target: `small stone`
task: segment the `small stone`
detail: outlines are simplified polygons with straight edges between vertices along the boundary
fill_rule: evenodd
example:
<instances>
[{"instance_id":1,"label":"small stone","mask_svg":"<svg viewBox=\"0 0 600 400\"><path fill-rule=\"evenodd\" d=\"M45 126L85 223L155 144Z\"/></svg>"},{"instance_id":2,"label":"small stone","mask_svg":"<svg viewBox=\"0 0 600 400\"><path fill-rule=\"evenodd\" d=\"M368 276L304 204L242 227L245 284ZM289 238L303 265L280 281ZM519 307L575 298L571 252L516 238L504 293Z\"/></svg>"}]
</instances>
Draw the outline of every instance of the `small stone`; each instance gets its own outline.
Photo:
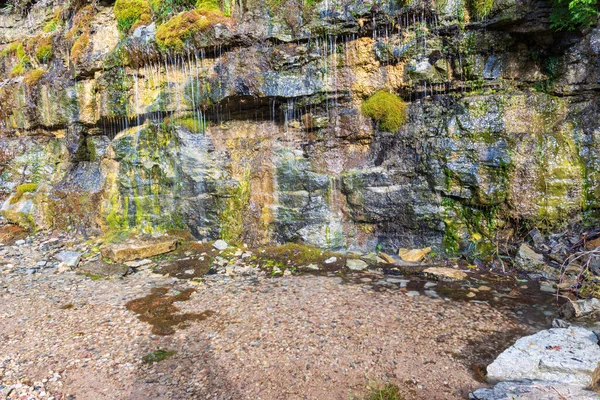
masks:
<instances>
[{"instance_id":1,"label":"small stone","mask_svg":"<svg viewBox=\"0 0 600 400\"><path fill-rule=\"evenodd\" d=\"M379 257L380 257L386 262L390 264L394 264L396 261L392 256L382 252L379 252Z\"/></svg>"},{"instance_id":2,"label":"small stone","mask_svg":"<svg viewBox=\"0 0 600 400\"><path fill-rule=\"evenodd\" d=\"M226 250L229 246L225 241L220 239L220 240L215 241L212 246L216 249L220 251L222 251Z\"/></svg>"},{"instance_id":3,"label":"small stone","mask_svg":"<svg viewBox=\"0 0 600 400\"><path fill-rule=\"evenodd\" d=\"M15 244L19 246L23 245L27 242L24 240L18 240L14 242L16 243Z\"/></svg>"},{"instance_id":4,"label":"small stone","mask_svg":"<svg viewBox=\"0 0 600 400\"><path fill-rule=\"evenodd\" d=\"M556 290L553 283L549 281L545 281L540 283L540 290L543 292L554 293Z\"/></svg>"},{"instance_id":5,"label":"small stone","mask_svg":"<svg viewBox=\"0 0 600 400\"><path fill-rule=\"evenodd\" d=\"M318 265L314 264L310 264L305 266L304 265L304 269L312 270L315 271L319 271L320 269Z\"/></svg>"},{"instance_id":6,"label":"small stone","mask_svg":"<svg viewBox=\"0 0 600 400\"><path fill-rule=\"evenodd\" d=\"M196 272L195 271L194 269L189 269L191 270L186 270L185 273L187 275L192 275Z\"/></svg>"},{"instance_id":7,"label":"small stone","mask_svg":"<svg viewBox=\"0 0 600 400\"><path fill-rule=\"evenodd\" d=\"M55 258L59 261L63 262L64 263L69 267L73 268L77 266L79 264L81 257L82 254L77 252L65 251L67 252L62 252L55 255Z\"/></svg>"},{"instance_id":8,"label":"small stone","mask_svg":"<svg viewBox=\"0 0 600 400\"><path fill-rule=\"evenodd\" d=\"M143 259L141 260L135 261L131 261L125 262L125 265L131 268L137 268L148 265L152 263L152 261L148 259Z\"/></svg>"},{"instance_id":9,"label":"small stone","mask_svg":"<svg viewBox=\"0 0 600 400\"><path fill-rule=\"evenodd\" d=\"M425 275L426 274L432 275L438 279L459 280L466 279L467 274L459 270L451 268L441 267L432 267L424 270Z\"/></svg>"},{"instance_id":10,"label":"small stone","mask_svg":"<svg viewBox=\"0 0 600 400\"><path fill-rule=\"evenodd\" d=\"M465 296L468 298L472 298L476 297L476 294L472 292L470 292Z\"/></svg>"},{"instance_id":11,"label":"small stone","mask_svg":"<svg viewBox=\"0 0 600 400\"><path fill-rule=\"evenodd\" d=\"M492 288L488 286L483 285L477 288L479 289L477 290L485 292L493 290L492 289Z\"/></svg>"},{"instance_id":12,"label":"small stone","mask_svg":"<svg viewBox=\"0 0 600 400\"><path fill-rule=\"evenodd\" d=\"M429 247L424 249L409 249L401 248L398 253L402 260L408 262L420 262L433 250Z\"/></svg>"},{"instance_id":13,"label":"small stone","mask_svg":"<svg viewBox=\"0 0 600 400\"><path fill-rule=\"evenodd\" d=\"M410 281L410 280L401 279L393 278L389 278L385 280L389 283L395 284L399 284L401 288L403 288L407 287L407 286Z\"/></svg>"},{"instance_id":14,"label":"small stone","mask_svg":"<svg viewBox=\"0 0 600 400\"><path fill-rule=\"evenodd\" d=\"M409 291L405 294L410 297L415 297L420 296L420 293L417 291Z\"/></svg>"},{"instance_id":15,"label":"small stone","mask_svg":"<svg viewBox=\"0 0 600 400\"><path fill-rule=\"evenodd\" d=\"M357 259L347 259L346 261L346 265L350 270L355 271L362 271L368 268L368 264L364 261Z\"/></svg>"},{"instance_id":16,"label":"small stone","mask_svg":"<svg viewBox=\"0 0 600 400\"><path fill-rule=\"evenodd\" d=\"M337 261L337 257L333 256L329 258L324 261L325 264L331 264Z\"/></svg>"}]
</instances>

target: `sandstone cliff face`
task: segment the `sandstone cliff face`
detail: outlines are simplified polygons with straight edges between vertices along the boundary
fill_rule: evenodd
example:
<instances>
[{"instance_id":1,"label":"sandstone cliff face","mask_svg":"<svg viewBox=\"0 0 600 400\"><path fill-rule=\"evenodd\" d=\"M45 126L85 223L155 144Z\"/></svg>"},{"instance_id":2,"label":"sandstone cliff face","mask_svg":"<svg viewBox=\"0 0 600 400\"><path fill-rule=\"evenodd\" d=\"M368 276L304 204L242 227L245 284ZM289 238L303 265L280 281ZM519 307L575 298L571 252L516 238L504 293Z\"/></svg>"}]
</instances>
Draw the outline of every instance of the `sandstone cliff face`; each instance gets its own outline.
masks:
<instances>
[{"instance_id":1,"label":"sandstone cliff face","mask_svg":"<svg viewBox=\"0 0 600 400\"><path fill-rule=\"evenodd\" d=\"M460 0L414 1L405 6L393 1L289 1L220 1L223 12L194 33L180 33L181 45L156 44L161 22L151 13L125 32L114 14L115 5L110 1L79 5L60 1L37 1L25 14L9 9L0 16L0 40L5 46L0 55L1 189L7 198L23 183L38 183L36 192L26 195L28 218L38 228L83 229L90 233L122 229L150 232L184 228L200 238L223 238L255 244L299 241L325 248L389 248L427 245L451 252L488 252L493 241L528 225L555 231L573 220L593 221L600 206L600 122L598 110L600 27L576 33L553 33L548 26L549 7L545 1L496 0L484 16ZM361 112L362 102L381 89L397 93L408 103L407 122L395 132L386 132Z\"/></svg>"}]
</instances>

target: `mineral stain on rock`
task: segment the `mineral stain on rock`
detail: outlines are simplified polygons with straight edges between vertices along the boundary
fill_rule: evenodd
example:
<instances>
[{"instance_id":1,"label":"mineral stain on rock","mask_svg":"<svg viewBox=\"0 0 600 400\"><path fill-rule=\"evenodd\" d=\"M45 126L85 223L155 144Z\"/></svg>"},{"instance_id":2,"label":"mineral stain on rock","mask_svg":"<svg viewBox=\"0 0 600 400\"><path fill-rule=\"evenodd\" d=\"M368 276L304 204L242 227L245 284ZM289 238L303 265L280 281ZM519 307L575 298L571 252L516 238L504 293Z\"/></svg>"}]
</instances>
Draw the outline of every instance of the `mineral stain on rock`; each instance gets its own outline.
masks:
<instances>
[{"instance_id":1,"label":"mineral stain on rock","mask_svg":"<svg viewBox=\"0 0 600 400\"><path fill-rule=\"evenodd\" d=\"M150 294L142 298L130 301L126 305L127 309L137 314L139 319L152 325L152 333L159 335L170 335L174 333L176 328L182 328L186 322L195 321L202 321L215 314L215 311L207 310L201 313L177 313L181 310L173 304L176 302L188 301L195 289L187 289L173 296L167 296L169 288L156 288L151 290Z\"/></svg>"}]
</instances>

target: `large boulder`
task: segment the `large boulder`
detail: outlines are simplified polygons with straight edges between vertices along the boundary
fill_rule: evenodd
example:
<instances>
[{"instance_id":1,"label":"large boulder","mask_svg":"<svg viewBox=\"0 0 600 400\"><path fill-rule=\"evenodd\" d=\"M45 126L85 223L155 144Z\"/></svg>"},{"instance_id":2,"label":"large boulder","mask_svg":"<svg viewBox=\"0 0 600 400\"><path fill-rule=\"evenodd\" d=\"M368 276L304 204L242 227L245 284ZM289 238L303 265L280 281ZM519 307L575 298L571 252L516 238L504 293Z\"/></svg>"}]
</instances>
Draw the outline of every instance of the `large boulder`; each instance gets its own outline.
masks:
<instances>
[{"instance_id":1,"label":"large boulder","mask_svg":"<svg viewBox=\"0 0 600 400\"><path fill-rule=\"evenodd\" d=\"M488 379L492 381L522 381L535 380L561 383L578 386L583 388L592 386L598 378L600 359L600 347L598 343L598 337L591 331L577 327L549 329L520 339L512 346L506 350L491 364L487 368Z\"/></svg>"},{"instance_id":2,"label":"large boulder","mask_svg":"<svg viewBox=\"0 0 600 400\"><path fill-rule=\"evenodd\" d=\"M480 389L471 394L470 399L473 400L572 400L595 400L600 399L599 395L593 392L586 390L579 386L567 385L554 382L544 382L532 381L530 382L502 382L490 389Z\"/></svg>"}]
</instances>

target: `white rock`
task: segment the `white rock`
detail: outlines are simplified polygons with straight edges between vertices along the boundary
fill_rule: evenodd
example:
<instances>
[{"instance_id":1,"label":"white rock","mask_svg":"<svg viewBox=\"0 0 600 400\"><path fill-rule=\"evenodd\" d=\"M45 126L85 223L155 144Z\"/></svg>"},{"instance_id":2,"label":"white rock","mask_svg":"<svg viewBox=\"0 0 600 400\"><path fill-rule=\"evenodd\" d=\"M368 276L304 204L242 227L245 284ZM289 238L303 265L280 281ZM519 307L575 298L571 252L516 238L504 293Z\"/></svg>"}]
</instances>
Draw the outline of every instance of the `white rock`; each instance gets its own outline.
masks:
<instances>
[{"instance_id":1,"label":"white rock","mask_svg":"<svg viewBox=\"0 0 600 400\"><path fill-rule=\"evenodd\" d=\"M146 259L141 259L143 260L131 261L125 262L124 264L129 267L133 268L137 268L148 265L152 263L152 260Z\"/></svg>"},{"instance_id":2,"label":"white rock","mask_svg":"<svg viewBox=\"0 0 600 400\"><path fill-rule=\"evenodd\" d=\"M66 252L62 252L55 255L55 258L59 261L63 262L65 264L69 267L75 267L79 264L81 257L82 254L77 252L65 251Z\"/></svg>"},{"instance_id":3,"label":"white rock","mask_svg":"<svg viewBox=\"0 0 600 400\"><path fill-rule=\"evenodd\" d=\"M229 246L224 240L218 240L213 243L213 247L218 250L222 251L226 250Z\"/></svg>"},{"instance_id":4,"label":"white rock","mask_svg":"<svg viewBox=\"0 0 600 400\"><path fill-rule=\"evenodd\" d=\"M15 244L19 246L23 245L27 242L26 241L21 239L22 240L19 240L15 241Z\"/></svg>"},{"instance_id":5,"label":"white rock","mask_svg":"<svg viewBox=\"0 0 600 400\"><path fill-rule=\"evenodd\" d=\"M337 257L333 256L334 257L331 257L324 261L325 264L329 264L333 263L337 261Z\"/></svg>"},{"instance_id":6,"label":"white rock","mask_svg":"<svg viewBox=\"0 0 600 400\"><path fill-rule=\"evenodd\" d=\"M347 259L346 261L346 265L350 270L355 271L362 271L368 268L368 264L364 261L357 259Z\"/></svg>"},{"instance_id":7,"label":"white rock","mask_svg":"<svg viewBox=\"0 0 600 400\"><path fill-rule=\"evenodd\" d=\"M532 382L502 382L490 389L480 389L471 394L470 398L473 400L569 400L595 400L600 399L599 395L578 386L569 385L553 382L544 382L534 381Z\"/></svg>"},{"instance_id":8,"label":"white rock","mask_svg":"<svg viewBox=\"0 0 600 400\"><path fill-rule=\"evenodd\" d=\"M583 328L575 327L555 328L543 331L531 336L521 338L512 346L506 350L491 364L487 367L488 377L491 381L519 381L530 380L553 381L586 387L592 384L592 377L600 362L600 348L597 337L593 332Z\"/></svg>"}]
</instances>

